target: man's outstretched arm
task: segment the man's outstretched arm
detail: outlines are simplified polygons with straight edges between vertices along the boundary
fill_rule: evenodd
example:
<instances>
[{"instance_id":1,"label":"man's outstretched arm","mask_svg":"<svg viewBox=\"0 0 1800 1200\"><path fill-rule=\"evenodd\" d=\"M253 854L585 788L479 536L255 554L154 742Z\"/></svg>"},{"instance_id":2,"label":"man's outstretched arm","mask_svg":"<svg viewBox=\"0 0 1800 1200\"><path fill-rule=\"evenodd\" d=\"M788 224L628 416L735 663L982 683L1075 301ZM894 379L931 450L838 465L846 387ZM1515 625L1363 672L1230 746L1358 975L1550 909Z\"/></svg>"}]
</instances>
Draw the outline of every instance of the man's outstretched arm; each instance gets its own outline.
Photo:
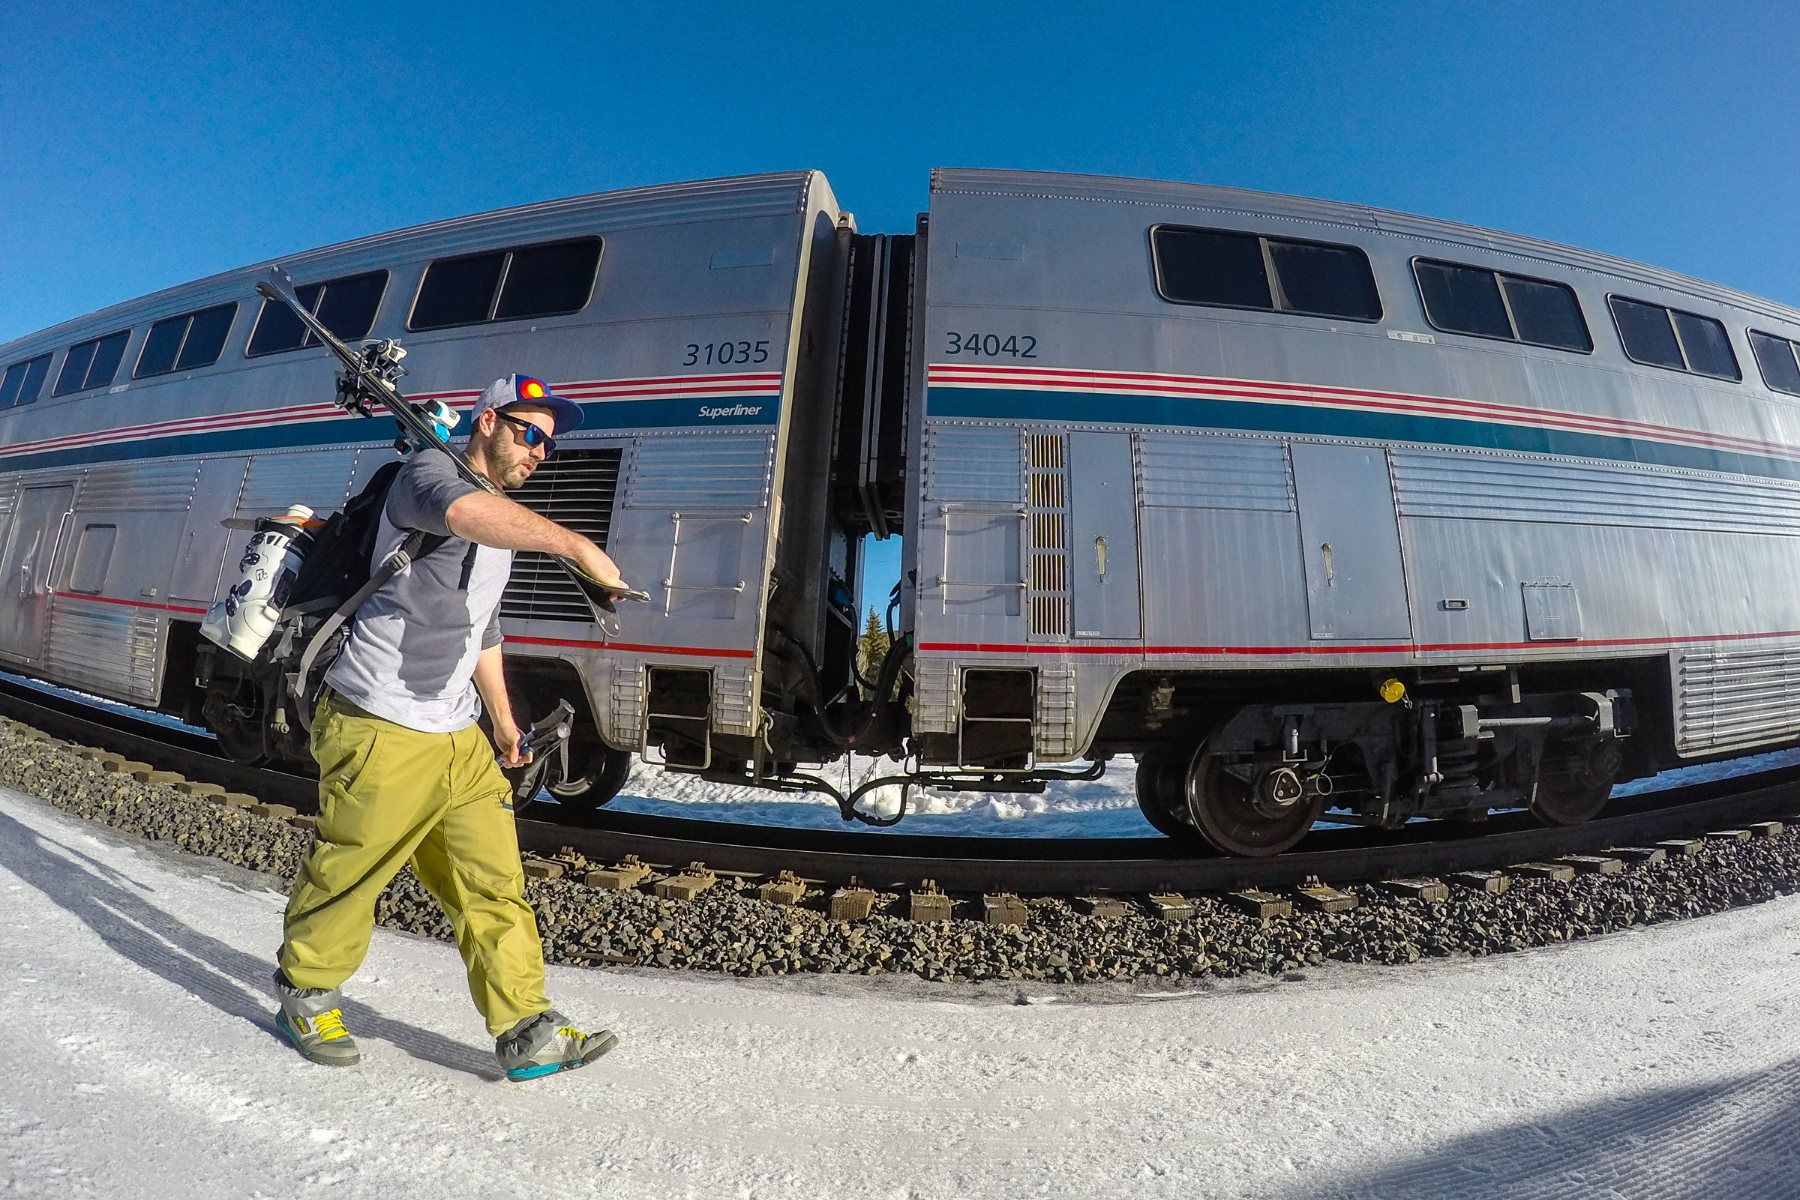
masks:
<instances>
[{"instance_id":1,"label":"man's outstretched arm","mask_svg":"<svg viewBox=\"0 0 1800 1200\"><path fill-rule=\"evenodd\" d=\"M608 586L625 587L615 562L587 538L552 521L507 498L483 492L472 492L451 502L444 517L451 532L465 540L500 549L536 551L572 560L584 573Z\"/></svg>"}]
</instances>

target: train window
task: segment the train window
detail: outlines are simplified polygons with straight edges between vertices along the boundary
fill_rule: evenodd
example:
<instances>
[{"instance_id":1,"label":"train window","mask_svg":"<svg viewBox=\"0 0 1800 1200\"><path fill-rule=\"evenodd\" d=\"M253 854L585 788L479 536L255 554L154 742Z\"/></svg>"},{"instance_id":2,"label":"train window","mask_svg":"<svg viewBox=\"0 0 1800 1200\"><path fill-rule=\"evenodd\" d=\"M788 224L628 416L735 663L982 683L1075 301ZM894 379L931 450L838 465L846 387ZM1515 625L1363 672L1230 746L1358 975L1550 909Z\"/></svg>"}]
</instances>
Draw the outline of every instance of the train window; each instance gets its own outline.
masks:
<instances>
[{"instance_id":1,"label":"train window","mask_svg":"<svg viewBox=\"0 0 1800 1200\"><path fill-rule=\"evenodd\" d=\"M1686 365L1666 308L1614 296L1608 298L1626 355L1636 362L1684 371Z\"/></svg>"},{"instance_id":2,"label":"train window","mask_svg":"<svg viewBox=\"0 0 1800 1200\"><path fill-rule=\"evenodd\" d=\"M409 327L415 331L482 322L488 318L494 294L505 264L505 253L489 253L436 261L428 268L415 303Z\"/></svg>"},{"instance_id":3,"label":"train window","mask_svg":"<svg viewBox=\"0 0 1800 1200\"><path fill-rule=\"evenodd\" d=\"M95 594L102 592L116 540L117 528L113 525L86 525L80 534L67 588L72 592Z\"/></svg>"},{"instance_id":4,"label":"train window","mask_svg":"<svg viewBox=\"0 0 1800 1200\"><path fill-rule=\"evenodd\" d=\"M1265 309L1274 308L1259 238L1252 235L1188 229L1157 228L1153 237L1160 288L1165 299L1182 303Z\"/></svg>"},{"instance_id":5,"label":"train window","mask_svg":"<svg viewBox=\"0 0 1800 1200\"><path fill-rule=\"evenodd\" d=\"M1268 250L1282 294L1282 309L1294 312L1372 321L1381 318L1381 304L1366 256L1357 248L1267 238Z\"/></svg>"},{"instance_id":6,"label":"train window","mask_svg":"<svg viewBox=\"0 0 1800 1200\"><path fill-rule=\"evenodd\" d=\"M512 256L496 307L495 319L500 320L549 315L578 311L588 303L596 275L600 249L600 240L590 238L516 250Z\"/></svg>"},{"instance_id":7,"label":"train window","mask_svg":"<svg viewBox=\"0 0 1800 1200\"><path fill-rule=\"evenodd\" d=\"M1508 340L1513 340L1513 332L1494 272L1418 259L1414 268L1428 320L1440 330Z\"/></svg>"},{"instance_id":8,"label":"train window","mask_svg":"<svg viewBox=\"0 0 1800 1200\"><path fill-rule=\"evenodd\" d=\"M1724 325L1715 319L1613 295L1609 300L1627 356L1640 363L1734 380L1742 377Z\"/></svg>"},{"instance_id":9,"label":"train window","mask_svg":"<svg viewBox=\"0 0 1800 1200\"><path fill-rule=\"evenodd\" d=\"M1524 342L1585 353L1592 351L1592 343L1575 294L1565 285L1503 274L1499 278L1519 339Z\"/></svg>"},{"instance_id":10,"label":"train window","mask_svg":"<svg viewBox=\"0 0 1800 1200\"><path fill-rule=\"evenodd\" d=\"M149 330L133 373L135 379L211 365L219 358L235 317L237 306L234 302L155 322Z\"/></svg>"},{"instance_id":11,"label":"train window","mask_svg":"<svg viewBox=\"0 0 1800 1200\"><path fill-rule=\"evenodd\" d=\"M501 320L553 315L578 311L586 306L591 296L603 243L600 238L584 238L434 261L425 274L407 327L415 331Z\"/></svg>"},{"instance_id":12,"label":"train window","mask_svg":"<svg viewBox=\"0 0 1800 1200\"><path fill-rule=\"evenodd\" d=\"M1735 380L1742 377L1724 325L1717 320L1671 309L1671 317L1687 358L1689 369L1698 373Z\"/></svg>"},{"instance_id":13,"label":"train window","mask_svg":"<svg viewBox=\"0 0 1800 1200\"><path fill-rule=\"evenodd\" d=\"M389 277L388 271L382 270L296 288L296 298L334 334L346 342L365 337L372 326ZM246 349L247 356L259 356L319 344L285 303L265 299Z\"/></svg>"},{"instance_id":14,"label":"train window","mask_svg":"<svg viewBox=\"0 0 1800 1200\"><path fill-rule=\"evenodd\" d=\"M140 378L171 372L191 318L186 315L154 323L150 328L140 352L133 378Z\"/></svg>"},{"instance_id":15,"label":"train window","mask_svg":"<svg viewBox=\"0 0 1800 1200\"><path fill-rule=\"evenodd\" d=\"M235 316L236 304L232 303L204 310L193 315L191 325L175 365L177 370L192 369L209 365L217 361L221 354Z\"/></svg>"},{"instance_id":16,"label":"train window","mask_svg":"<svg viewBox=\"0 0 1800 1200\"><path fill-rule=\"evenodd\" d=\"M1159 293L1170 302L1278 311L1372 321L1381 318L1380 298L1365 254L1355 247L1264 237L1238 232L1164 226L1152 229L1152 247Z\"/></svg>"},{"instance_id":17,"label":"train window","mask_svg":"<svg viewBox=\"0 0 1800 1200\"><path fill-rule=\"evenodd\" d=\"M1434 327L1443 331L1519 342L1587 353L1593 348L1576 296L1566 285L1476 267L1420 259L1414 261L1414 272L1427 318Z\"/></svg>"},{"instance_id":18,"label":"train window","mask_svg":"<svg viewBox=\"0 0 1800 1200\"><path fill-rule=\"evenodd\" d=\"M31 359L12 364L0 379L0 409L32 403L37 399L43 382L47 375L51 359L51 354L44 354Z\"/></svg>"},{"instance_id":19,"label":"train window","mask_svg":"<svg viewBox=\"0 0 1800 1200\"><path fill-rule=\"evenodd\" d=\"M1752 330L1749 334L1749 339L1766 383L1770 389L1800 396L1800 348L1792 341Z\"/></svg>"},{"instance_id":20,"label":"train window","mask_svg":"<svg viewBox=\"0 0 1800 1200\"><path fill-rule=\"evenodd\" d=\"M112 382L129 339L128 329L69 348L52 394L58 396L81 390L106 386Z\"/></svg>"}]
</instances>

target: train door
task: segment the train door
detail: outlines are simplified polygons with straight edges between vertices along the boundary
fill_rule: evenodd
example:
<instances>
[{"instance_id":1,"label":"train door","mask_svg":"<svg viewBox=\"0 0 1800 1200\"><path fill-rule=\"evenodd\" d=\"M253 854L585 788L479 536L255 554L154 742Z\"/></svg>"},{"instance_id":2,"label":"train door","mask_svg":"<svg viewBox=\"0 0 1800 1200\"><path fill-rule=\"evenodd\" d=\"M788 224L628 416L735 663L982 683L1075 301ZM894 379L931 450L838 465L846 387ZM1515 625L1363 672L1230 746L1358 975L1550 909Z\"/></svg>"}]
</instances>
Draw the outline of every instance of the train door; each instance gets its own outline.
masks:
<instances>
[{"instance_id":1,"label":"train door","mask_svg":"<svg viewBox=\"0 0 1800 1200\"><path fill-rule=\"evenodd\" d=\"M17 514L0 561L0 652L33 660L41 655L45 636L53 567L58 546L73 508L74 486L66 484L26 488L20 496Z\"/></svg>"},{"instance_id":2,"label":"train door","mask_svg":"<svg viewBox=\"0 0 1800 1200\"><path fill-rule=\"evenodd\" d=\"M1073 634L1076 639L1137 639L1140 635L1139 559L1131 435L1124 433L1073 432L1069 435L1070 475L1070 540Z\"/></svg>"},{"instance_id":3,"label":"train door","mask_svg":"<svg viewBox=\"0 0 1800 1200\"><path fill-rule=\"evenodd\" d=\"M1299 514L1311 636L1315 639L1409 639L1412 633L1392 485L1385 451L1381 447L1293 442L1289 448Z\"/></svg>"}]
</instances>

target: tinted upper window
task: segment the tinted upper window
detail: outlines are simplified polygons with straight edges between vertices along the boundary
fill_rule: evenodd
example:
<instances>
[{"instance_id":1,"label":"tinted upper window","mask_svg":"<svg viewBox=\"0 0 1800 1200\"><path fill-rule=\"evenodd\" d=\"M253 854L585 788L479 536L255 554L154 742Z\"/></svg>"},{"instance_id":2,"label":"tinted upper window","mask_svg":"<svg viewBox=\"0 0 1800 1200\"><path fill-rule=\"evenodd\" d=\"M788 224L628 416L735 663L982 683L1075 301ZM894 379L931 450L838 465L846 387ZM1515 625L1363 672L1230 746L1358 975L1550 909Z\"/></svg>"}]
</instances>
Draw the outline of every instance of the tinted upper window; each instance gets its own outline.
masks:
<instances>
[{"instance_id":1,"label":"tinted upper window","mask_svg":"<svg viewBox=\"0 0 1800 1200\"><path fill-rule=\"evenodd\" d=\"M1372 321L1381 317L1380 299L1366 256L1359 248L1257 236L1238 232L1159 226L1151 234L1159 294L1171 302L1280 311Z\"/></svg>"},{"instance_id":2,"label":"tinted upper window","mask_svg":"<svg viewBox=\"0 0 1800 1200\"><path fill-rule=\"evenodd\" d=\"M1357 248L1266 238L1269 253L1282 294L1282 309L1295 312L1374 321L1381 317L1381 304L1366 256Z\"/></svg>"},{"instance_id":3,"label":"tinted upper window","mask_svg":"<svg viewBox=\"0 0 1800 1200\"><path fill-rule=\"evenodd\" d=\"M1413 266L1428 320L1439 330L1512 340L1513 333L1494 271L1417 260Z\"/></svg>"},{"instance_id":4,"label":"tinted upper window","mask_svg":"<svg viewBox=\"0 0 1800 1200\"><path fill-rule=\"evenodd\" d=\"M44 354L31 359L12 364L0 379L0 408L31 403L37 399L43 382L47 375L52 355Z\"/></svg>"},{"instance_id":5,"label":"tinted upper window","mask_svg":"<svg viewBox=\"0 0 1800 1200\"><path fill-rule=\"evenodd\" d=\"M1770 389L1800 396L1800 347L1790 340L1752 330L1749 334L1749 339L1766 383Z\"/></svg>"},{"instance_id":6,"label":"tinted upper window","mask_svg":"<svg viewBox=\"0 0 1800 1200\"><path fill-rule=\"evenodd\" d=\"M118 369L129 338L129 330L72 346L65 358L52 394L58 396L81 390L110 385Z\"/></svg>"},{"instance_id":7,"label":"tinted upper window","mask_svg":"<svg viewBox=\"0 0 1800 1200\"><path fill-rule=\"evenodd\" d=\"M1627 357L1641 363L1735 380L1742 378L1724 326L1718 320L1641 301L1615 296L1608 298Z\"/></svg>"},{"instance_id":8,"label":"tinted upper window","mask_svg":"<svg viewBox=\"0 0 1800 1200\"><path fill-rule=\"evenodd\" d=\"M234 320L237 306L235 302L155 322L149 330L133 373L135 379L211 365L220 356Z\"/></svg>"},{"instance_id":9,"label":"tinted upper window","mask_svg":"<svg viewBox=\"0 0 1800 1200\"><path fill-rule=\"evenodd\" d=\"M498 320L545 316L580 311L590 300L602 247L600 238L584 238L535 246L456 257L433 262L426 271L407 327L415 331Z\"/></svg>"},{"instance_id":10,"label":"tinted upper window","mask_svg":"<svg viewBox=\"0 0 1800 1200\"><path fill-rule=\"evenodd\" d=\"M1741 373L1724 326L1717 320L1671 309L1671 316L1691 370L1708 375L1736 380L1741 379Z\"/></svg>"},{"instance_id":11,"label":"tinted upper window","mask_svg":"<svg viewBox=\"0 0 1800 1200\"><path fill-rule=\"evenodd\" d=\"M1562 284L1522 277L1488 269L1422 259L1414 261L1414 273L1428 320L1435 328L1445 331L1584 352L1593 349L1574 291Z\"/></svg>"},{"instance_id":12,"label":"tinted upper window","mask_svg":"<svg viewBox=\"0 0 1800 1200\"><path fill-rule=\"evenodd\" d=\"M383 270L297 287L296 298L328 329L341 340L352 341L365 337L372 326L388 281L388 272ZM247 355L255 356L285 351L318 344L317 340L285 303L265 299L246 350Z\"/></svg>"}]
</instances>

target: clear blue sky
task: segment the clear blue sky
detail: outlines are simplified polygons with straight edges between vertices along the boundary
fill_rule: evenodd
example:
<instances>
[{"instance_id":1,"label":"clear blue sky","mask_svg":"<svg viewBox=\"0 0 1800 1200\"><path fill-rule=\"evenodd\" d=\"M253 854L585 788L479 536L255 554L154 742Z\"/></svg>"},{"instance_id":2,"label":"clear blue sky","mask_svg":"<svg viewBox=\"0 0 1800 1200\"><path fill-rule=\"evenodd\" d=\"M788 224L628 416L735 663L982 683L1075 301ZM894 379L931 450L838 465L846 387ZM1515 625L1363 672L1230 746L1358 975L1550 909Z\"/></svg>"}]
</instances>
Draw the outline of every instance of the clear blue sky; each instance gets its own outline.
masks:
<instances>
[{"instance_id":1,"label":"clear blue sky","mask_svg":"<svg viewBox=\"0 0 1800 1200\"><path fill-rule=\"evenodd\" d=\"M1540 3L970 4L543 4L537 5L191 2L165 5L14 0L0 15L0 341L135 295L268 257L437 218L594 190L773 169L821 167L865 231L906 231L926 201L927 170L938 165L1056 169L1208 182L1367 203L1514 231L1623 255L1800 305L1800 7L1792 3Z\"/></svg>"}]
</instances>

